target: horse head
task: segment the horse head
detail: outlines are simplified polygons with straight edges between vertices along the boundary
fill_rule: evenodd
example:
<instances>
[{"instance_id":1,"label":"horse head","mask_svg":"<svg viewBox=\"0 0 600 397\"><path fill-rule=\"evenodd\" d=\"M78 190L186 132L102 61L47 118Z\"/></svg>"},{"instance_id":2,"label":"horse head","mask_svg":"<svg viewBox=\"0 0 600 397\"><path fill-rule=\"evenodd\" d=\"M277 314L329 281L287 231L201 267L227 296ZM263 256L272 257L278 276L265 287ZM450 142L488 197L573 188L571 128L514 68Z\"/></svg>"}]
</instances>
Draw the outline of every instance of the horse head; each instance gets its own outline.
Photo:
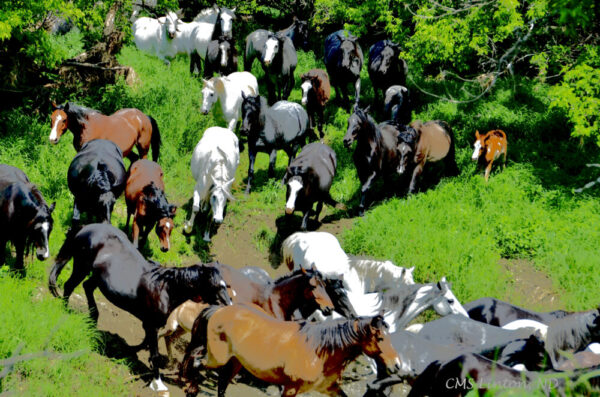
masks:
<instances>
[{"instance_id":1,"label":"horse head","mask_svg":"<svg viewBox=\"0 0 600 397\"><path fill-rule=\"evenodd\" d=\"M357 38L351 34L343 40L340 46L341 53L340 64L341 67L347 69L357 76L360 74L360 70L362 66L362 55L357 42Z\"/></svg>"},{"instance_id":2,"label":"horse head","mask_svg":"<svg viewBox=\"0 0 600 397\"><path fill-rule=\"evenodd\" d=\"M181 21L175 12L169 10L165 16L158 19L158 22L163 25L168 38L171 39L175 38L177 32L180 32L178 25Z\"/></svg>"},{"instance_id":3,"label":"horse head","mask_svg":"<svg viewBox=\"0 0 600 397\"><path fill-rule=\"evenodd\" d=\"M313 301L318 305L318 309L322 311L324 315L329 315L334 309L334 305L326 289L327 288L326 283L321 273L317 270L313 264L310 270L301 267L301 272L306 279L308 284L308 289L305 290L305 295L301 298L305 301Z\"/></svg>"},{"instance_id":4,"label":"horse head","mask_svg":"<svg viewBox=\"0 0 600 397\"><path fill-rule=\"evenodd\" d=\"M220 78L214 77L208 80L203 79L203 85L202 92L203 98L202 105L200 110L202 114L207 115L214 104L219 98L219 94L224 92L224 85Z\"/></svg>"},{"instance_id":5,"label":"horse head","mask_svg":"<svg viewBox=\"0 0 600 397\"><path fill-rule=\"evenodd\" d=\"M220 61L221 67L225 68L228 65L229 59L233 58L233 52L234 46L231 40L223 36L219 37L219 47Z\"/></svg>"},{"instance_id":6,"label":"horse head","mask_svg":"<svg viewBox=\"0 0 600 397\"><path fill-rule=\"evenodd\" d=\"M62 135L68 127L68 117L67 113L69 104L68 102L63 105L57 105L56 103L52 102L53 111L51 115L51 132L49 136L49 139L52 144L58 143Z\"/></svg>"},{"instance_id":7,"label":"horse head","mask_svg":"<svg viewBox=\"0 0 600 397\"><path fill-rule=\"evenodd\" d=\"M221 32L220 33L229 37L232 37L232 30L233 22L236 18L235 11L237 7L232 8L234 9L229 9L225 7L220 8L219 16Z\"/></svg>"},{"instance_id":8,"label":"horse head","mask_svg":"<svg viewBox=\"0 0 600 397\"><path fill-rule=\"evenodd\" d=\"M246 95L242 90L242 104L241 108L242 118L242 125L240 129L240 132L245 135L249 135L251 132L256 130L260 128L261 101L261 97L258 95L254 96L250 95L246 96Z\"/></svg>"},{"instance_id":9,"label":"horse head","mask_svg":"<svg viewBox=\"0 0 600 397\"><path fill-rule=\"evenodd\" d=\"M417 144L419 135L417 131L411 127L403 125L399 125L399 132L397 144L397 152L400 157L397 170L398 174L403 174L406 170L408 168L409 162L412 158Z\"/></svg>"},{"instance_id":10,"label":"horse head","mask_svg":"<svg viewBox=\"0 0 600 397\"><path fill-rule=\"evenodd\" d=\"M285 214L290 215L295 211L295 205L298 194L304 186L304 182L302 176L306 171L300 167L294 166L290 166L287 171L282 182L283 184L287 184L286 199L287 199L286 203Z\"/></svg>"},{"instance_id":11,"label":"horse head","mask_svg":"<svg viewBox=\"0 0 600 397\"><path fill-rule=\"evenodd\" d=\"M193 266L197 269L196 277L191 278L189 286L190 290L195 292L196 296L192 300L198 302L202 302L213 305L231 305L232 303L231 299L228 293L228 287L219 269L213 266L207 266L202 264ZM201 294L198 294L200 285L203 286Z\"/></svg>"},{"instance_id":12,"label":"horse head","mask_svg":"<svg viewBox=\"0 0 600 397\"><path fill-rule=\"evenodd\" d=\"M163 252L167 252L170 248L170 238L171 232L174 227L173 219L176 213L177 206L169 204L163 191L152 181L150 184L145 186L142 191L144 195L144 203L147 215L157 222L156 225L155 230L160 242L160 247Z\"/></svg>"},{"instance_id":13,"label":"horse head","mask_svg":"<svg viewBox=\"0 0 600 397\"><path fill-rule=\"evenodd\" d=\"M266 66L270 66L273 62L275 58L279 53L281 51L283 51L283 41L285 38L285 36L270 33L267 39L264 44L262 55L263 58L262 61Z\"/></svg>"},{"instance_id":14,"label":"horse head","mask_svg":"<svg viewBox=\"0 0 600 397\"><path fill-rule=\"evenodd\" d=\"M38 260L42 261L49 257L49 239L53 226L53 219L51 215L55 207L55 202L48 206L44 203L37 208L36 215L30 223L28 235L28 238L31 243L36 249L36 256Z\"/></svg>"},{"instance_id":15,"label":"horse head","mask_svg":"<svg viewBox=\"0 0 600 397\"><path fill-rule=\"evenodd\" d=\"M388 73L393 63L397 57L397 53L396 48L392 45L386 43L383 49L378 56L379 58L379 71L384 74Z\"/></svg>"},{"instance_id":16,"label":"horse head","mask_svg":"<svg viewBox=\"0 0 600 397\"><path fill-rule=\"evenodd\" d=\"M162 252L167 252L170 248L170 239L171 233L174 227L173 219L176 213L177 207L174 205L169 205L168 212L169 210L169 215L161 218L157 223L155 231L159 239L160 244L160 248Z\"/></svg>"},{"instance_id":17,"label":"horse head","mask_svg":"<svg viewBox=\"0 0 600 397\"><path fill-rule=\"evenodd\" d=\"M217 224L222 224L224 217L224 213L227 202L227 200L233 200L234 198L230 192L231 187L234 181L234 178L228 181L219 181L215 179L213 175L210 176L213 185L210 196L210 204L212 209L213 215L213 221Z\"/></svg>"},{"instance_id":18,"label":"horse head","mask_svg":"<svg viewBox=\"0 0 600 397\"><path fill-rule=\"evenodd\" d=\"M370 106L362 110L358 105L355 105L353 114L349 117L348 121L348 125L346 134L343 139L344 146L349 149L354 141L357 139L358 135L363 128L369 123L368 113L370 109Z\"/></svg>"},{"instance_id":19,"label":"horse head","mask_svg":"<svg viewBox=\"0 0 600 397\"><path fill-rule=\"evenodd\" d=\"M436 284L437 288L441 291L441 296L432 305L435 311L442 316L445 316L451 314L459 314L464 316L468 318L470 316L468 314L451 290L451 285L447 281L445 277L441 277L443 278Z\"/></svg>"},{"instance_id":20,"label":"horse head","mask_svg":"<svg viewBox=\"0 0 600 397\"><path fill-rule=\"evenodd\" d=\"M302 85L301 83L302 97L301 102L303 106L307 106L308 102L309 95L314 94L315 89L314 86L315 80L318 78L315 76L310 76L306 74L302 76Z\"/></svg>"},{"instance_id":21,"label":"horse head","mask_svg":"<svg viewBox=\"0 0 600 397\"><path fill-rule=\"evenodd\" d=\"M479 157L483 154L484 150L485 143L484 140L485 134L481 136L477 129L475 135L476 139L473 146L474 146L474 150L472 155L472 159L473 161L477 161Z\"/></svg>"},{"instance_id":22,"label":"horse head","mask_svg":"<svg viewBox=\"0 0 600 397\"><path fill-rule=\"evenodd\" d=\"M308 48L308 22L303 20L299 20L296 16L293 17L294 35L294 42L300 45L305 52Z\"/></svg>"},{"instance_id":23,"label":"horse head","mask_svg":"<svg viewBox=\"0 0 600 397\"><path fill-rule=\"evenodd\" d=\"M359 332L361 325L367 327L366 337L362 345L363 352L368 356L372 358L376 361L378 368L382 367L386 369L389 374L397 373L401 367L400 359L397 352L393 346L388 330L389 326L384 320L382 313L371 318L368 324L363 323L369 318L363 318L355 320L353 325L356 332Z\"/></svg>"}]
</instances>

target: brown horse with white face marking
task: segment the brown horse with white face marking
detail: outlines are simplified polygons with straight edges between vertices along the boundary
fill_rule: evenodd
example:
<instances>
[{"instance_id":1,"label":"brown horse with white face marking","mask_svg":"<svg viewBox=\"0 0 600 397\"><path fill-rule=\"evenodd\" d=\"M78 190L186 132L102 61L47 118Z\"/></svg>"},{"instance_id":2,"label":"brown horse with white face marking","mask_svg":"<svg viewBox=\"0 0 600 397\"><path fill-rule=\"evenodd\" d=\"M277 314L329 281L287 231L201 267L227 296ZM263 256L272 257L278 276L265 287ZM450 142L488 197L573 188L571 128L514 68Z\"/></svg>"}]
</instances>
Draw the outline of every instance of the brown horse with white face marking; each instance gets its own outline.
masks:
<instances>
[{"instance_id":1,"label":"brown horse with white face marking","mask_svg":"<svg viewBox=\"0 0 600 397\"><path fill-rule=\"evenodd\" d=\"M471 159L476 162L479 158L479 162L485 165L485 180L487 183L493 162L502 155L504 156L503 161L503 169L505 168L507 155L507 140L505 132L501 130L492 130L481 136L477 130L475 134L476 138L474 145L474 151Z\"/></svg>"},{"instance_id":2,"label":"brown horse with white face marking","mask_svg":"<svg viewBox=\"0 0 600 397\"><path fill-rule=\"evenodd\" d=\"M392 345L385 322L381 316L352 319L335 320L317 324L306 322L294 322L277 320L255 309L240 304L226 307L212 307L204 311L194 324L192 341L204 339L207 347L206 368L219 368L218 397L224 397L229 382L243 367L260 380L284 386L282 396L290 397L310 391L317 391L330 396L346 396L339 384L340 375L347 365L363 353L374 359L391 373L397 372L400 367L399 357ZM186 378L195 363L194 351L187 350L182 373ZM187 389L188 395L195 395L197 390Z\"/></svg>"},{"instance_id":3,"label":"brown horse with white face marking","mask_svg":"<svg viewBox=\"0 0 600 397\"><path fill-rule=\"evenodd\" d=\"M132 237L133 245L137 248L140 235L142 240L141 247L145 244L150 231L156 224L156 233L159 238L162 252L167 252L170 247L170 236L174 226L173 219L176 213L177 207L168 203L164 192L163 171L157 163L141 159L131 165L125 191L125 195L127 207L127 215L126 230L129 226L130 215L134 214Z\"/></svg>"},{"instance_id":4,"label":"brown horse with white face marking","mask_svg":"<svg viewBox=\"0 0 600 397\"><path fill-rule=\"evenodd\" d=\"M109 116L104 115L98 111L80 106L68 102L62 106L52 103L53 111L51 118L51 132L49 136L50 142L54 144L58 143L63 133L68 129L74 134L73 146L78 152L86 142L95 139L105 139L116 143L123 153L123 157L129 157L133 162L139 157L132 152L133 146L137 147L139 156L145 160L151 146L153 160L158 161L161 140L157 122L151 117L146 115L137 109L129 108L120 110Z\"/></svg>"}]
</instances>

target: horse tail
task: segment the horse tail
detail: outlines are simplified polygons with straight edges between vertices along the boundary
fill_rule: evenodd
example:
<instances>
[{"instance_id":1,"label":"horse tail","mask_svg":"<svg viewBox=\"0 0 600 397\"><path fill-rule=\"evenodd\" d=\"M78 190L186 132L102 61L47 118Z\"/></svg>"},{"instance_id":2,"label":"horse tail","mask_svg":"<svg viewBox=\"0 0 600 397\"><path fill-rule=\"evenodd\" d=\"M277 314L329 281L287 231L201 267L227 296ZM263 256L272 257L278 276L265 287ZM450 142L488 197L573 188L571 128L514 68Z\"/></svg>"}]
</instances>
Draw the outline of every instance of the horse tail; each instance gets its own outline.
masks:
<instances>
[{"instance_id":1,"label":"horse tail","mask_svg":"<svg viewBox=\"0 0 600 397\"><path fill-rule=\"evenodd\" d=\"M197 372L196 367L194 364L195 358L201 354L206 355L207 339L207 328L209 319L215 312L224 306L213 305L204 309L195 320L191 333L192 337L190 343L189 343L181 366L180 377L188 379L196 379L195 372Z\"/></svg>"},{"instance_id":2,"label":"horse tail","mask_svg":"<svg viewBox=\"0 0 600 397\"><path fill-rule=\"evenodd\" d=\"M152 157L154 162L158 161L159 156L160 152L161 138L159 129L158 125L156 121L153 117L149 116L148 117L152 125L151 141Z\"/></svg>"},{"instance_id":3,"label":"horse tail","mask_svg":"<svg viewBox=\"0 0 600 397\"><path fill-rule=\"evenodd\" d=\"M65 241L60 249L55 262L50 272L49 279L49 289L53 296L59 297L57 288L56 283L58 277L64 267L72 257L74 252L74 248L76 248L75 237L80 228L71 227L67 233Z\"/></svg>"}]
</instances>

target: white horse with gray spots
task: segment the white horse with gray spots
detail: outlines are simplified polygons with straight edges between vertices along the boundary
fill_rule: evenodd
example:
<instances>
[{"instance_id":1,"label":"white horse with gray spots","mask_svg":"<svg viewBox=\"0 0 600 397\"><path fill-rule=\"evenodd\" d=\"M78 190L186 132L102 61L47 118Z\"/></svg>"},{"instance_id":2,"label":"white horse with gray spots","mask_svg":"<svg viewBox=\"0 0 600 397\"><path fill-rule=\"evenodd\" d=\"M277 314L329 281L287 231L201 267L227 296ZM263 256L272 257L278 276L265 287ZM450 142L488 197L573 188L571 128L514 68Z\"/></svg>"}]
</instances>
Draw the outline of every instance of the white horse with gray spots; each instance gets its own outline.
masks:
<instances>
[{"instance_id":1,"label":"white horse with gray spots","mask_svg":"<svg viewBox=\"0 0 600 397\"><path fill-rule=\"evenodd\" d=\"M242 95L257 95L259 91L256 77L248 72L234 72L225 77L213 77L208 80L203 80L202 97L203 95L201 110L203 114L207 115L215 103L219 100L224 120L228 129L234 132L237 123L241 116L241 108L243 100Z\"/></svg>"},{"instance_id":2,"label":"white horse with gray spots","mask_svg":"<svg viewBox=\"0 0 600 397\"><path fill-rule=\"evenodd\" d=\"M193 195L193 205L190 219L183 224L185 233L191 233L194 225L196 215L201 210L206 213L213 215L208 220L203 239L208 242L210 241L210 233L212 224L220 225L223 221L227 201L234 199L231 193L231 188L233 183L236 170L239 164L239 144L238 139L232 131L221 127L210 127L204 132L203 136L196 146L191 161L192 174L196 182Z\"/></svg>"}]
</instances>

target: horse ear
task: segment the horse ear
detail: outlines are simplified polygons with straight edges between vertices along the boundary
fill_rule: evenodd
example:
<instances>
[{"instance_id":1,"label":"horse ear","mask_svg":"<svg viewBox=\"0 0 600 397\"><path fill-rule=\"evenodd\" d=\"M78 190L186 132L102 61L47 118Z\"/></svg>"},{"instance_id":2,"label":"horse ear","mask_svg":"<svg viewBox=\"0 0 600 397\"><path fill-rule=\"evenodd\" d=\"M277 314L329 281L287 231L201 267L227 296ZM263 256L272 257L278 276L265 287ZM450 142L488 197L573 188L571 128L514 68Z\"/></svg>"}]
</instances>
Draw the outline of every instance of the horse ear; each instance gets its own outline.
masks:
<instances>
[{"instance_id":1,"label":"horse ear","mask_svg":"<svg viewBox=\"0 0 600 397\"><path fill-rule=\"evenodd\" d=\"M247 97L243 90L241 92L242 98L244 101Z\"/></svg>"},{"instance_id":2,"label":"horse ear","mask_svg":"<svg viewBox=\"0 0 600 397\"><path fill-rule=\"evenodd\" d=\"M305 275L307 275L307 272L305 268L304 267L300 267L301 272Z\"/></svg>"},{"instance_id":3,"label":"horse ear","mask_svg":"<svg viewBox=\"0 0 600 397\"><path fill-rule=\"evenodd\" d=\"M54 101L51 101L52 109L55 110L59 107L58 106Z\"/></svg>"},{"instance_id":4,"label":"horse ear","mask_svg":"<svg viewBox=\"0 0 600 397\"><path fill-rule=\"evenodd\" d=\"M233 12L235 12L237 8L237 6L232 9L230 10Z\"/></svg>"},{"instance_id":5,"label":"horse ear","mask_svg":"<svg viewBox=\"0 0 600 397\"><path fill-rule=\"evenodd\" d=\"M50 214L54 211L56 204L56 202L54 202L49 206L48 210Z\"/></svg>"},{"instance_id":6,"label":"horse ear","mask_svg":"<svg viewBox=\"0 0 600 397\"><path fill-rule=\"evenodd\" d=\"M369 105L364 109L364 113L367 114L369 113L370 109L370 105Z\"/></svg>"},{"instance_id":7,"label":"horse ear","mask_svg":"<svg viewBox=\"0 0 600 397\"><path fill-rule=\"evenodd\" d=\"M70 106L71 104L72 103L68 102L63 106L63 109L66 113L67 112L70 110Z\"/></svg>"},{"instance_id":8,"label":"horse ear","mask_svg":"<svg viewBox=\"0 0 600 397\"><path fill-rule=\"evenodd\" d=\"M476 139L479 139L480 135L478 130L477 129L475 133Z\"/></svg>"}]
</instances>

